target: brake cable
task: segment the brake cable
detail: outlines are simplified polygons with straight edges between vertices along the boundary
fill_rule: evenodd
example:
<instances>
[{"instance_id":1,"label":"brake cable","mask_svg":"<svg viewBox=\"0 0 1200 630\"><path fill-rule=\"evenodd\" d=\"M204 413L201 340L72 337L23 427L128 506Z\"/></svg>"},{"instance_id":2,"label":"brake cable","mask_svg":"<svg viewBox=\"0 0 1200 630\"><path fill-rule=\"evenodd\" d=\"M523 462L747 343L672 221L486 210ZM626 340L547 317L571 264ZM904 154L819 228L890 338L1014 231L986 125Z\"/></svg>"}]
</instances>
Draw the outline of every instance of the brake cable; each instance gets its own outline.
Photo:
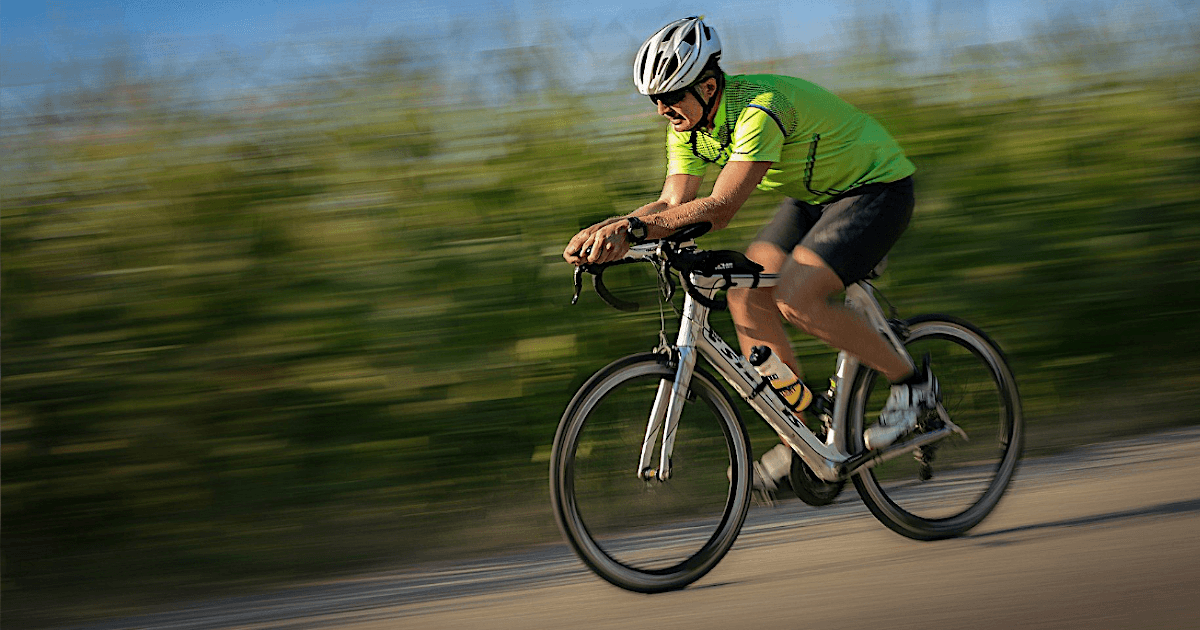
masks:
<instances>
[{"instance_id":1,"label":"brake cable","mask_svg":"<svg viewBox=\"0 0 1200 630\"><path fill-rule=\"evenodd\" d=\"M670 304L672 310L678 317L679 313L675 306L673 300L676 288L670 270L670 265L668 261L656 257L650 260L657 272L658 278L660 322L659 345L652 351L672 357L674 353L666 335L665 311L663 305L664 301Z\"/></svg>"}]
</instances>

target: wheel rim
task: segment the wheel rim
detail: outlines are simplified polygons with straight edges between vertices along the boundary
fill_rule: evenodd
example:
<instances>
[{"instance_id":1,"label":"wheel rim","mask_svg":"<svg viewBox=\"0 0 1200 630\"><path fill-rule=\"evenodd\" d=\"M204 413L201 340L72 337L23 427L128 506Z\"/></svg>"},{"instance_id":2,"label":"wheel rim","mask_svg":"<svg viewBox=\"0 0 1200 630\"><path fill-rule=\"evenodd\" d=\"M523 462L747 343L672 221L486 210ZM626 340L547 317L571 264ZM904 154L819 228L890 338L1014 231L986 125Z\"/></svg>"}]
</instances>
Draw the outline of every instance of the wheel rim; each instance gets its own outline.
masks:
<instances>
[{"instance_id":1,"label":"wheel rim","mask_svg":"<svg viewBox=\"0 0 1200 630\"><path fill-rule=\"evenodd\" d=\"M600 384L578 407L563 443L578 445L562 453L561 502L565 531L584 559L607 578L622 577L650 589L656 577L666 585L683 573L706 571L730 545L744 518L746 499L740 474L727 475L732 464L740 472L746 465L742 437L732 430L714 401L719 395L708 382L696 377L692 387L704 393L687 403L681 416L672 461L672 478L664 483L642 481L634 474L646 424L659 382L674 372L654 363L635 370L633 379L628 372Z\"/></svg>"},{"instance_id":2,"label":"wheel rim","mask_svg":"<svg viewBox=\"0 0 1200 630\"><path fill-rule=\"evenodd\" d=\"M913 455L905 455L865 471L856 482L897 525L921 534L958 533L978 523L990 512L1004 491L1019 459L1020 421L1019 401L1004 363L980 336L952 322L929 322L913 326L906 345L914 358L930 352L933 369L941 384L943 405L953 421L966 431L971 441L952 436L937 443L932 453L932 480L921 480L921 462ZM858 408L866 413L855 415L868 425L876 421L888 393L887 385L870 372L859 390Z\"/></svg>"}]
</instances>

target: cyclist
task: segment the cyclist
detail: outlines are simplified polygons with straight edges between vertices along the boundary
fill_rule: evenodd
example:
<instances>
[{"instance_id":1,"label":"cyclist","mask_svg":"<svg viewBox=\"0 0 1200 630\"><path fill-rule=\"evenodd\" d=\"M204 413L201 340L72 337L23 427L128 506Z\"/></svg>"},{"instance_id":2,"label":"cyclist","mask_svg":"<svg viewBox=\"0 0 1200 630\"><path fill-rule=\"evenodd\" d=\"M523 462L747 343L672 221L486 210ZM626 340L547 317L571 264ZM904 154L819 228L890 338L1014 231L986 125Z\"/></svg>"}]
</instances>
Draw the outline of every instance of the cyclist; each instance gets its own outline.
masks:
<instances>
[{"instance_id":1,"label":"cyclist","mask_svg":"<svg viewBox=\"0 0 1200 630\"><path fill-rule=\"evenodd\" d=\"M868 449L886 446L915 425L920 406L932 403L938 385L926 365L916 369L856 312L837 299L845 287L868 276L907 227L914 205L911 175L916 169L893 138L878 122L821 87L802 79L778 75L726 75L719 66L721 47L716 31L696 16L673 21L644 41L634 60L634 81L639 92L649 97L667 122L667 176L660 197L624 216L610 218L580 231L568 243L563 256L571 264L602 263L622 259L632 243L664 237L689 224L705 221L724 229L756 187L786 195L773 219L762 229L746 251L746 256L781 278L774 288L729 290L727 299L743 354L756 345L766 345L798 374L802 375L780 317L833 347L849 352L888 378L893 385L878 424L865 432ZM696 198L708 163L722 167L709 197ZM762 482L774 488L773 478Z\"/></svg>"}]
</instances>

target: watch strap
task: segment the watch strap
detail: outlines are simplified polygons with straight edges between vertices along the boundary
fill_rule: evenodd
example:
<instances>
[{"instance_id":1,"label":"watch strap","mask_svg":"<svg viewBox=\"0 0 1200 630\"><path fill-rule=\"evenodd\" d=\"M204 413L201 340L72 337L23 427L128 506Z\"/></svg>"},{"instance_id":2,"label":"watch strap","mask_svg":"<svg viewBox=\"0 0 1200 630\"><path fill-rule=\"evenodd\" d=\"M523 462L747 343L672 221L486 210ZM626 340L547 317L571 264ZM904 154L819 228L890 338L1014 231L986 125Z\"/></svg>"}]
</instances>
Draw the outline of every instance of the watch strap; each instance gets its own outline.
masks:
<instances>
[{"instance_id":1,"label":"watch strap","mask_svg":"<svg viewBox=\"0 0 1200 630\"><path fill-rule=\"evenodd\" d=\"M627 217L628 227L626 232L628 240L633 244L641 244L646 242L648 235L648 227L637 217Z\"/></svg>"}]
</instances>

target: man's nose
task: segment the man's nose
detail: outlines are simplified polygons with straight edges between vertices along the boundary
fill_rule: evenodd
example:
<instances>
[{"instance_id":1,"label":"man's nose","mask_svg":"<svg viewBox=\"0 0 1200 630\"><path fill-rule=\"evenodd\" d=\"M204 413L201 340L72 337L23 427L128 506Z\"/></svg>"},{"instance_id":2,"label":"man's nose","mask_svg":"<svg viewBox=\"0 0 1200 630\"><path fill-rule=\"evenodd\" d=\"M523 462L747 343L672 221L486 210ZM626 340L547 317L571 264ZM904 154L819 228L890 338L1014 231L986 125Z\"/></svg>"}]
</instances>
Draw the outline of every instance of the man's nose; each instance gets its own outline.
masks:
<instances>
[{"instance_id":1,"label":"man's nose","mask_svg":"<svg viewBox=\"0 0 1200 630\"><path fill-rule=\"evenodd\" d=\"M656 102L657 110L658 115L665 115L669 110L669 108L663 104L661 100Z\"/></svg>"}]
</instances>

